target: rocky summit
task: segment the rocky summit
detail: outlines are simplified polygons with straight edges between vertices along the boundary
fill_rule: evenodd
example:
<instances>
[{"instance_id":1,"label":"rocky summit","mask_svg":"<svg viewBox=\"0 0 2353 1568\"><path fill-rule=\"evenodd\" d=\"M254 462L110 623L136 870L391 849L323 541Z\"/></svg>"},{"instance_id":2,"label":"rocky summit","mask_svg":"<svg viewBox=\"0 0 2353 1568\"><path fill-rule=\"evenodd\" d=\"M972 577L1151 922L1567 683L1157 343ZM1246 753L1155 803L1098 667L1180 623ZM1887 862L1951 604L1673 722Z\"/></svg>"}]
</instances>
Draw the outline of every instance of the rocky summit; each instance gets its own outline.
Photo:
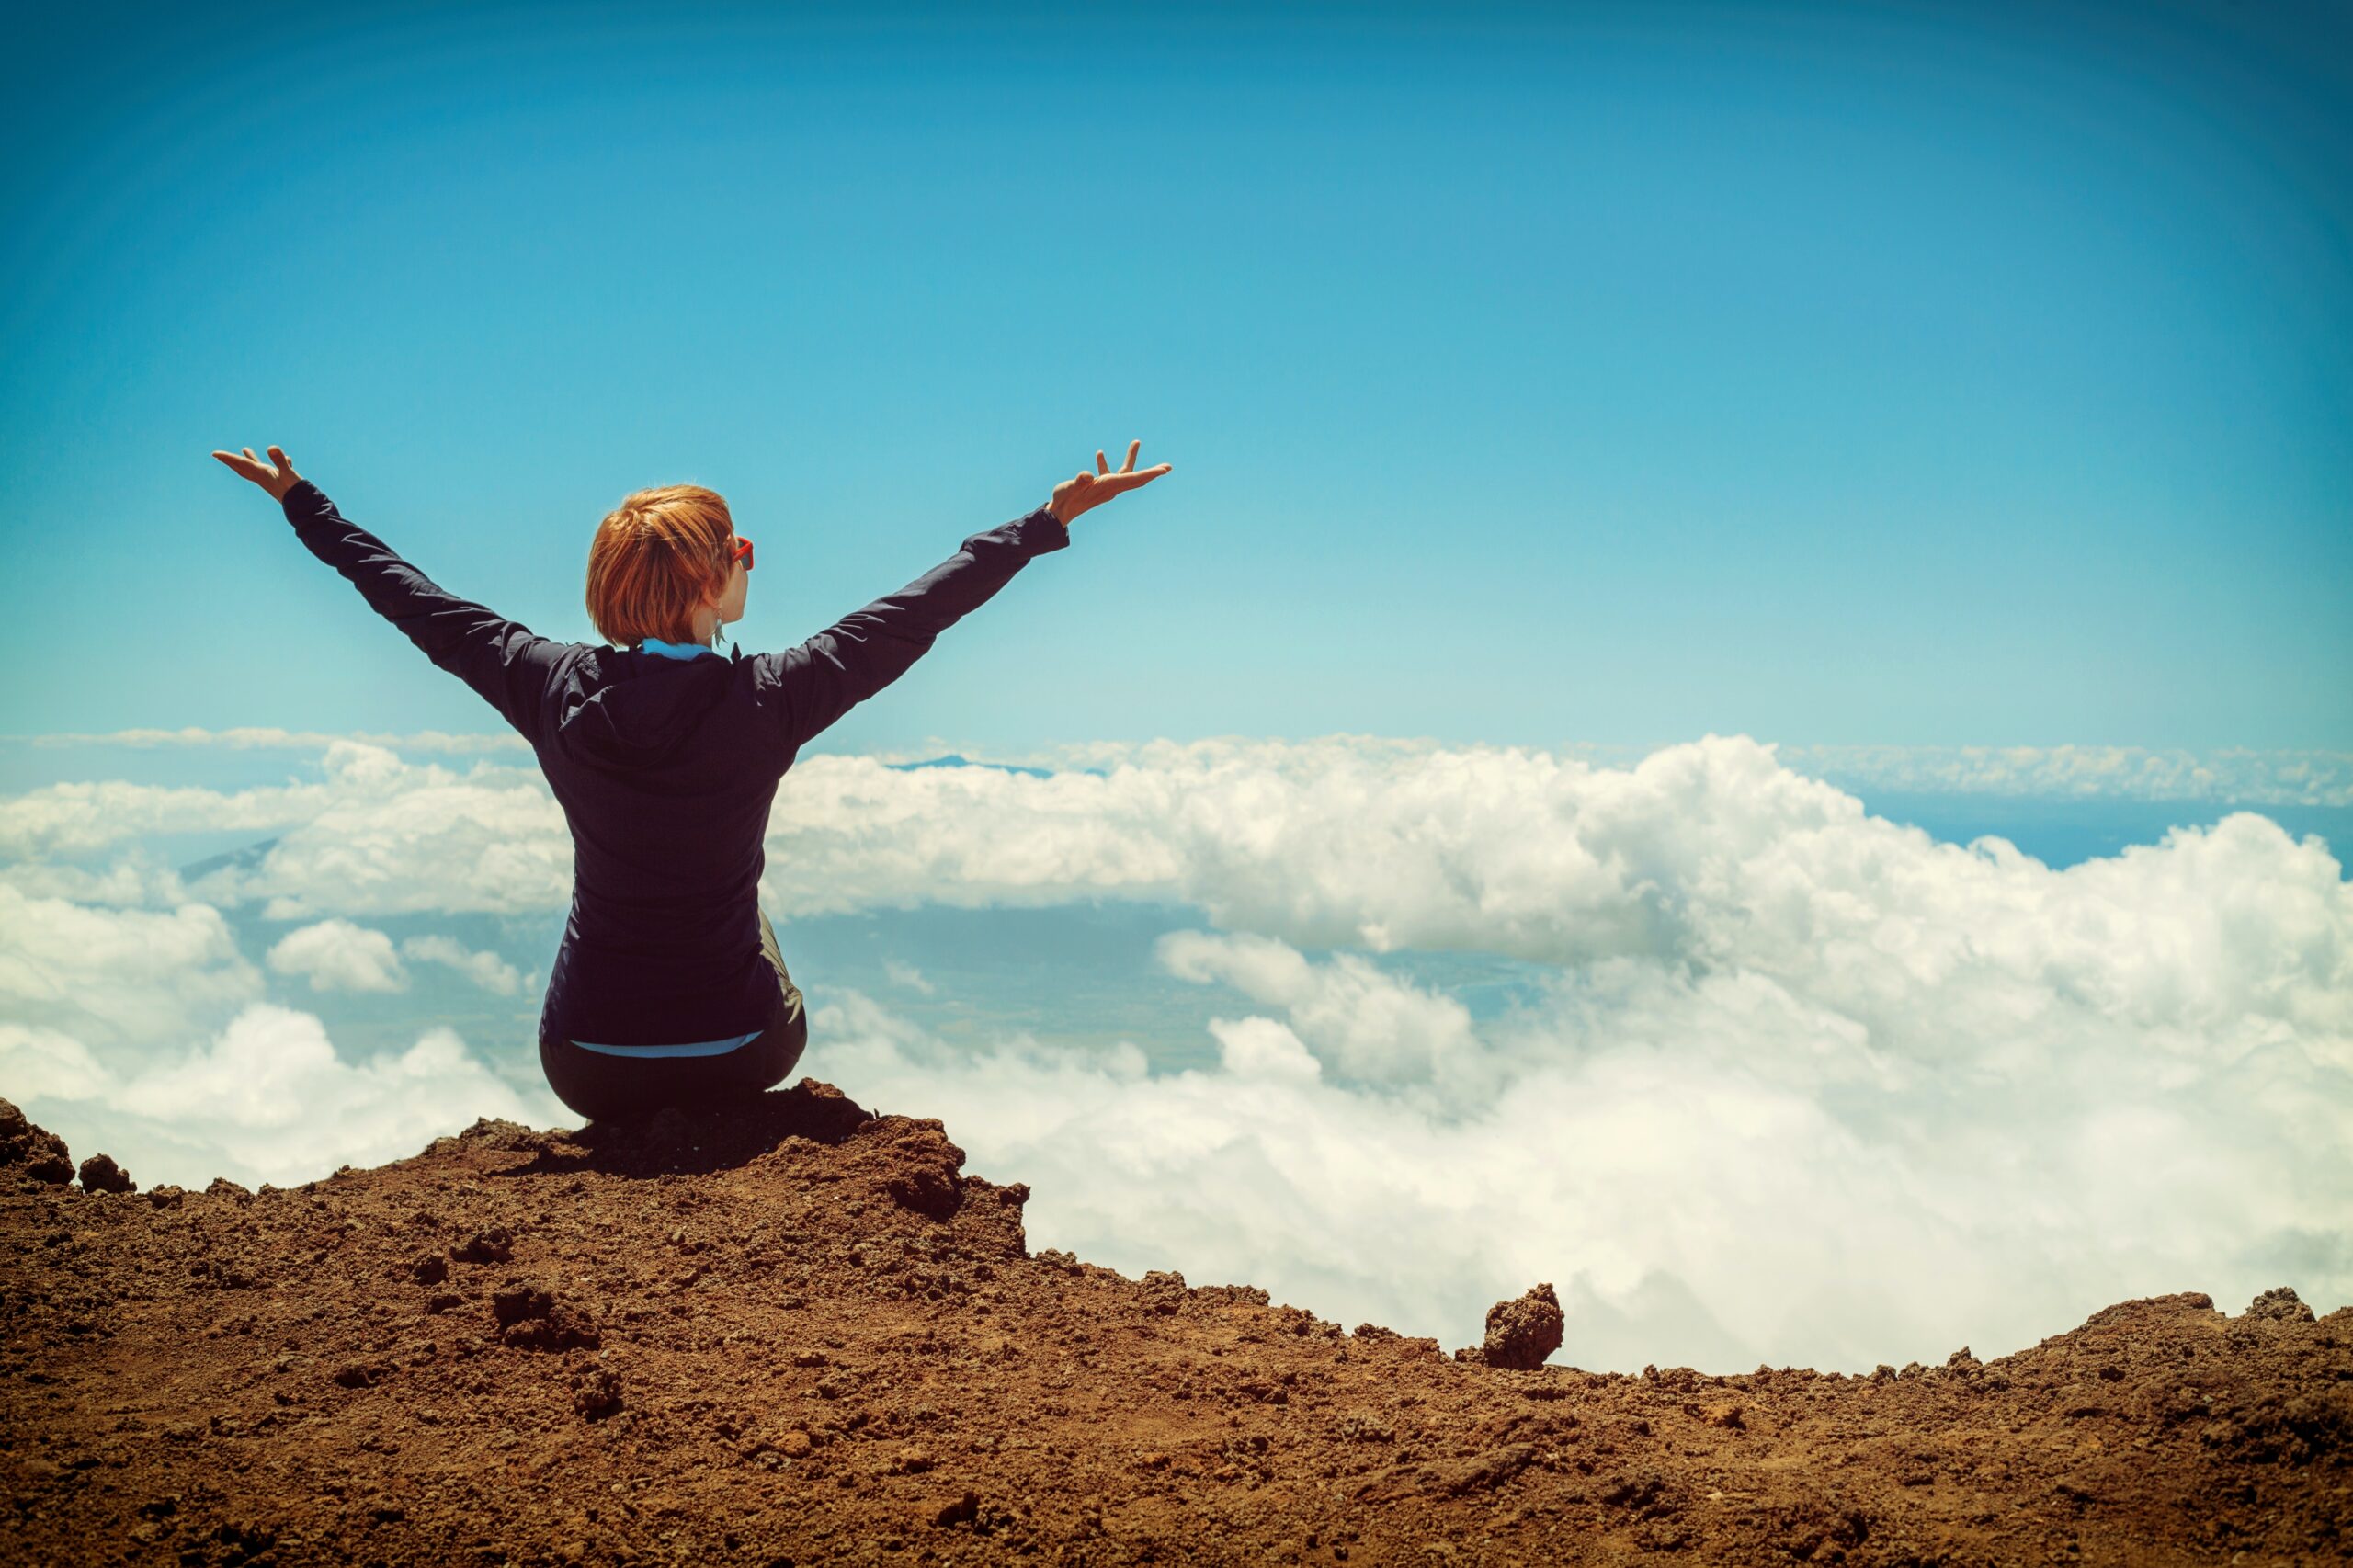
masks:
<instances>
[{"instance_id":1,"label":"rocky summit","mask_svg":"<svg viewBox=\"0 0 2353 1568\"><path fill-rule=\"evenodd\" d=\"M485 1120L404 1161L281 1189L145 1187L103 1155L73 1165L63 1142L0 1101L0 1470L11 1563L596 1563L1047 1562L2116 1564L2341 1563L2353 1554L2353 1308L2319 1317L2286 1290L2231 1316L2196 1292L2119 1303L2018 1355L1845 1375L1788 1369L1599 1374L1555 1364L1562 1314L1549 1283L1495 1308L1482 1343L1445 1355L1437 1341L1325 1321L1245 1285L1193 1286L1171 1271L1131 1278L1025 1240L1025 1189L975 1176L938 1120L870 1114L828 1085L808 1080L730 1113L562 1133Z\"/></svg>"}]
</instances>

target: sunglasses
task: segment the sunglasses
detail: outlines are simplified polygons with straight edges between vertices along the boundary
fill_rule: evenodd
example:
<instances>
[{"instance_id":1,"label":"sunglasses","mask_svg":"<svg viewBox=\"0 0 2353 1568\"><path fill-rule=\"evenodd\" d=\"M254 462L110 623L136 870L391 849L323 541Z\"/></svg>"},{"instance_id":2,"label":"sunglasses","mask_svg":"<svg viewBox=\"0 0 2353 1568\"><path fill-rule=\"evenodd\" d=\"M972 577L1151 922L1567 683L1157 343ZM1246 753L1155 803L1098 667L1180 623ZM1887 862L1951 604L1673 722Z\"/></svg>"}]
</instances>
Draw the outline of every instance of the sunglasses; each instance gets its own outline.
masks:
<instances>
[{"instance_id":1,"label":"sunglasses","mask_svg":"<svg viewBox=\"0 0 2353 1568\"><path fill-rule=\"evenodd\" d=\"M730 558L730 564L740 560L747 573L754 569L754 545L749 540L739 535L733 539Z\"/></svg>"}]
</instances>

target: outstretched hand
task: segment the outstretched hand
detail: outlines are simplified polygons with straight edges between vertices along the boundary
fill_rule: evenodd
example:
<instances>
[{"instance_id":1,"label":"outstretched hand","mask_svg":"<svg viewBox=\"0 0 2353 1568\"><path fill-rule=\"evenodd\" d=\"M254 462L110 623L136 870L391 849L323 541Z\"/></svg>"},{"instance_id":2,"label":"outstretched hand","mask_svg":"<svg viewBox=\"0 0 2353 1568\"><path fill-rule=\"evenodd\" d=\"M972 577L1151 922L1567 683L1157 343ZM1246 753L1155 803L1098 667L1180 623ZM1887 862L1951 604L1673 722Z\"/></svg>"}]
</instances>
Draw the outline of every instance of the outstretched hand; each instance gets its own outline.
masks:
<instances>
[{"instance_id":1,"label":"outstretched hand","mask_svg":"<svg viewBox=\"0 0 2353 1568\"><path fill-rule=\"evenodd\" d=\"M1136 472L1134 465L1141 440L1131 440L1125 461L1119 471L1109 471L1102 449L1097 449L1096 472L1082 472L1055 487L1048 506L1065 526L1082 513L1129 490L1138 488L1172 469L1165 461L1150 469Z\"/></svg>"},{"instance_id":2,"label":"outstretched hand","mask_svg":"<svg viewBox=\"0 0 2353 1568\"><path fill-rule=\"evenodd\" d=\"M282 502L286 494L301 479L279 447L271 444L266 449L271 461L267 463L256 459L250 448L241 449L243 456L216 449L211 454L239 474L261 486L275 499Z\"/></svg>"}]
</instances>

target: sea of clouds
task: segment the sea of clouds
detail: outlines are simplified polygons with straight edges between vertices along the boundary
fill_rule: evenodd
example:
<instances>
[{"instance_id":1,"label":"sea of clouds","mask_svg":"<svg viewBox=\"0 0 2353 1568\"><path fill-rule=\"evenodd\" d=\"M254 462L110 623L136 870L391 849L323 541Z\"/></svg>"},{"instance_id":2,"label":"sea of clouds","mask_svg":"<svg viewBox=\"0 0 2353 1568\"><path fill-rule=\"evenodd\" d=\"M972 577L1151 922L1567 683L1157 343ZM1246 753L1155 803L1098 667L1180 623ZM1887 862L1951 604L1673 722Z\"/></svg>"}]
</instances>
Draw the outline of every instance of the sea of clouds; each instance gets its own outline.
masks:
<instances>
[{"instance_id":1,"label":"sea of clouds","mask_svg":"<svg viewBox=\"0 0 2353 1568\"><path fill-rule=\"evenodd\" d=\"M775 918L873 910L1148 899L1199 912L1149 955L1168 976L1215 990L1214 1066L1160 1071L1132 1041L948 1043L878 996L813 984L810 1071L871 1106L943 1119L983 1175L1031 1182L1030 1238L1128 1271L1175 1267L1197 1283L1245 1280L1328 1317L1472 1343L1486 1303L1551 1279L1569 1310L1564 1361L1591 1368L1870 1365L2015 1350L2128 1296L2203 1289L2234 1310L2261 1288L2289 1283L2324 1311L2353 1298L2353 895L2328 847L2251 811L2057 870L1992 837L1961 846L1867 813L1859 799L1746 736L1707 736L1612 767L1563 753L1360 737L1069 747L1009 767L895 767L875 757L810 756L783 781L772 816L763 901ZM395 916L560 913L570 898L570 838L527 751L422 744L320 736L318 779L227 791L116 782L54 784L0 797L0 1090L85 1153L104 1146L144 1181L295 1181L406 1154L481 1116L573 1123L544 1089L492 1071L483 1043L428 1021L404 1048L355 1060L301 1004L309 992L399 990L426 964L506 997L533 986L504 955L374 926ZM2243 766L2305 801L2345 792L2344 758L2158 761L2060 748L1848 758L1946 786L2170 789ZM1500 954L1540 967L1532 994L1489 1018L1381 961L1406 949ZM187 881L145 847L152 835L234 830L274 844ZM224 911L257 911L283 932L248 957Z\"/></svg>"}]
</instances>

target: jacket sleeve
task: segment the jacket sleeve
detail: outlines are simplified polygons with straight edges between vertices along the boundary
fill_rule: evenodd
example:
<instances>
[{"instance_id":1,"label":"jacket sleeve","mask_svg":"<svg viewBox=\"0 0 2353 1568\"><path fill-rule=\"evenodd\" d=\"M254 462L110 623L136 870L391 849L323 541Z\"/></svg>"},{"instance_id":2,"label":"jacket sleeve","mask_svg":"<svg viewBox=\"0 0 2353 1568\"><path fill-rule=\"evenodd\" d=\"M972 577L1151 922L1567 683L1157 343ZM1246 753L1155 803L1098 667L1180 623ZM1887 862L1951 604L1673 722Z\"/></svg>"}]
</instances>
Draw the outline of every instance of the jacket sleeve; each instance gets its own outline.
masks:
<instances>
[{"instance_id":1,"label":"jacket sleeve","mask_svg":"<svg viewBox=\"0 0 2353 1568\"><path fill-rule=\"evenodd\" d=\"M1044 506L1008 524L968 537L954 555L895 593L878 599L788 652L755 655L756 684L778 707L788 749L796 749L824 731L855 706L893 682L930 648L938 635L997 593L1029 559L1069 545L1068 528Z\"/></svg>"},{"instance_id":2,"label":"jacket sleeve","mask_svg":"<svg viewBox=\"0 0 2353 1568\"><path fill-rule=\"evenodd\" d=\"M329 499L309 480L301 480L287 492L281 506L304 547L351 582L373 608L405 634L436 665L462 679L536 745L541 700L567 643L544 638L480 605L447 593L369 531L343 517Z\"/></svg>"}]
</instances>

